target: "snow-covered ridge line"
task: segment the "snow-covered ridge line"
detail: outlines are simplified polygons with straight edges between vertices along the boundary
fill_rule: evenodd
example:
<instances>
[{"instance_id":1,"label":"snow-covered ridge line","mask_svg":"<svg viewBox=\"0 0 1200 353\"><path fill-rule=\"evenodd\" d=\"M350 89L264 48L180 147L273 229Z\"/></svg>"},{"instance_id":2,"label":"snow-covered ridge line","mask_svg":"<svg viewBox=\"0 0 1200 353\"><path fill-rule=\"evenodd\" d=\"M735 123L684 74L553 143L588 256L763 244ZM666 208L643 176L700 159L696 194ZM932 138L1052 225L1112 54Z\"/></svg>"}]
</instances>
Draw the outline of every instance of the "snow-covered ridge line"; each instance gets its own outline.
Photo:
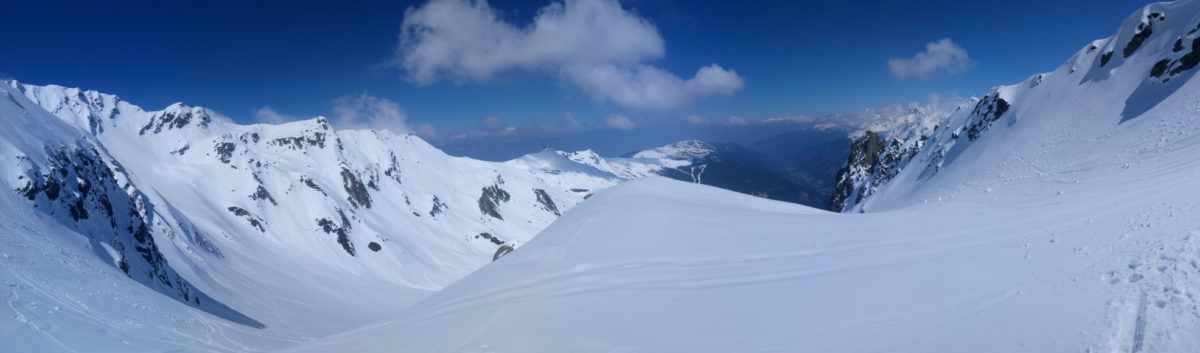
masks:
<instances>
[{"instance_id":1,"label":"snow-covered ridge line","mask_svg":"<svg viewBox=\"0 0 1200 353\"><path fill-rule=\"evenodd\" d=\"M136 279L152 273L144 283L193 306L226 305L239 315L217 314L265 330L260 335L312 337L329 334L374 320L452 282L527 241L584 198L563 185L549 184L524 170L505 164L449 156L417 137L374 130L337 130L323 117L277 125L240 125L208 109L177 103L157 111L146 111L113 95L61 86L36 86L8 80L3 88L13 98L0 102L34 112L37 117L65 122L62 134L96 148L59 150L54 140L16 134L10 138L28 140L21 153L46 155L58 164L39 163L21 178L10 180L12 195L60 216L60 221L91 239L93 249L114 249L109 266L120 267ZM111 215L112 231L129 229L127 239L96 235L100 215ZM118 181L73 174L83 166L97 169L96 175L114 174ZM113 192L130 195L136 215L126 211ZM300 325L309 317L327 317L327 323ZM45 120L26 129L37 129L54 124ZM94 194L111 188L104 200ZM146 265L129 259L147 257ZM267 338L262 347L278 342Z\"/></svg>"},{"instance_id":2,"label":"snow-covered ridge line","mask_svg":"<svg viewBox=\"0 0 1200 353\"><path fill-rule=\"evenodd\" d=\"M865 210L862 205L887 184L903 169L920 168L923 179L929 179L966 147L988 136L991 129L1012 127L1021 123L1026 112L1046 109L1028 102L1027 96L1045 96L1047 90L1058 92L1071 92L1070 85L1108 85L1123 92L1112 99L1123 104L1117 108L1121 124L1143 114L1184 85L1191 78L1200 59L1200 17L1197 1L1186 0L1177 2L1150 4L1135 12L1125 20L1114 35L1087 44L1056 70L1032 76L1020 83L992 88L977 100L956 110L928 116L925 120L933 123L934 129L924 129L902 126L864 135L854 140L851 156L839 176L837 192L829 207L833 210L845 212ZM921 158L914 158L919 154L927 155Z\"/></svg>"},{"instance_id":3,"label":"snow-covered ridge line","mask_svg":"<svg viewBox=\"0 0 1200 353\"><path fill-rule=\"evenodd\" d=\"M303 344L291 352L342 350L385 352L400 344L415 351L435 350L549 352L675 351L836 352L1198 352L1200 347L1200 228L1198 194L1200 179L1200 84L1190 63L1200 52L1200 1L1151 4L1128 18L1113 37L1087 46L1054 72L1033 76L1020 84L995 88L938 121L936 128L904 138L889 151L891 134L868 133L857 147L860 166L885 166L851 178L878 188L864 198L847 197L849 214L824 213L690 184L650 178L620 185L594 197L546 229L525 248L463 279L388 322Z\"/></svg>"}]
</instances>

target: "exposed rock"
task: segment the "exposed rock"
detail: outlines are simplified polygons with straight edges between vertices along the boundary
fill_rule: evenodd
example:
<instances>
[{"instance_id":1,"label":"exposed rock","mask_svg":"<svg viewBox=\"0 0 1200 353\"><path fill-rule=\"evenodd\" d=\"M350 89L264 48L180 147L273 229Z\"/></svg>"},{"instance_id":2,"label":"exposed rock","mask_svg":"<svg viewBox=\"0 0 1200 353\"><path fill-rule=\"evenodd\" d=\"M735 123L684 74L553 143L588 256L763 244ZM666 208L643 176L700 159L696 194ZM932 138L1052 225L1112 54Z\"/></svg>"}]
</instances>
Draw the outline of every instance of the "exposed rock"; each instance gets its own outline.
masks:
<instances>
[{"instance_id":1,"label":"exposed rock","mask_svg":"<svg viewBox=\"0 0 1200 353\"><path fill-rule=\"evenodd\" d=\"M328 196L315 182L314 180L306 176L301 176L300 181L307 186L313 189L322 193L322 195Z\"/></svg>"},{"instance_id":2,"label":"exposed rock","mask_svg":"<svg viewBox=\"0 0 1200 353\"><path fill-rule=\"evenodd\" d=\"M433 204L429 214L431 217L435 217L439 214L443 213L448 206L444 203L435 195L432 200Z\"/></svg>"},{"instance_id":3,"label":"exposed rock","mask_svg":"<svg viewBox=\"0 0 1200 353\"><path fill-rule=\"evenodd\" d=\"M231 212L236 216L243 217L249 222L251 226L257 229L261 232L265 233L265 222L259 217L242 208L234 206L231 206L226 209Z\"/></svg>"},{"instance_id":4,"label":"exposed rock","mask_svg":"<svg viewBox=\"0 0 1200 353\"><path fill-rule=\"evenodd\" d=\"M847 199L856 198L856 203L863 197L861 190L856 190L858 184L873 173L878 155L884 149L878 134L872 131L866 131L864 135L854 140L851 145L851 152L846 165L840 169L837 178L838 182L835 187L835 191L830 202L830 209L839 212L845 208Z\"/></svg>"},{"instance_id":5,"label":"exposed rock","mask_svg":"<svg viewBox=\"0 0 1200 353\"><path fill-rule=\"evenodd\" d=\"M493 257L493 262L513 251L514 247L511 245L503 245L498 248Z\"/></svg>"},{"instance_id":6,"label":"exposed rock","mask_svg":"<svg viewBox=\"0 0 1200 353\"><path fill-rule=\"evenodd\" d=\"M546 191L542 189L533 189L536 196L538 204L541 204L542 209L551 212L557 216L562 216L557 206Z\"/></svg>"},{"instance_id":7,"label":"exposed rock","mask_svg":"<svg viewBox=\"0 0 1200 353\"><path fill-rule=\"evenodd\" d=\"M349 169L343 168L341 172L345 190L349 195L348 200L356 207L361 206L367 208L371 208L371 197L364 183L352 172Z\"/></svg>"},{"instance_id":8,"label":"exposed rock","mask_svg":"<svg viewBox=\"0 0 1200 353\"><path fill-rule=\"evenodd\" d=\"M154 114L146 125L139 130L139 135L143 135L149 132L160 133L165 129L169 130L182 128L188 125L194 119L199 121L198 126L205 129L211 122L212 118L206 109L189 107L180 103L176 103L161 111Z\"/></svg>"},{"instance_id":9,"label":"exposed rock","mask_svg":"<svg viewBox=\"0 0 1200 353\"><path fill-rule=\"evenodd\" d=\"M318 226L321 227L321 230L328 234L335 234L337 241L346 252L352 256L356 256L355 248L353 244L349 239L349 231L351 228L351 224L341 209L337 209L341 222L340 224L329 218L322 218L317 220Z\"/></svg>"},{"instance_id":10,"label":"exposed rock","mask_svg":"<svg viewBox=\"0 0 1200 353\"><path fill-rule=\"evenodd\" d=\"M474 238L477 239L482 238L488 240L496 245L503 245L506 243L497 237L487 232L477 234Z\"/></svg>"},{"instance_id":11,"label":"exposed rock","mask_svg":"<svg viewBox=\"0 0 1200 353\"><path fill-rule=\"evenodd\" d=\"M976 120L968 127L967 132L968 138L973 141L982 136L982 133L989 129L995 121L999 119L1003 114L1007 112L1010 106L1009 103L999 96L999 92L994 92L986 96L978 102L973 112L972 118Z\"/></svg>"},{"instance_id":12,"label":"exposed rock","mask_svg":"<svg viewBox=\"0 0 1200 353\"><path fill-rule=\"evenodd\" d=\"M510 194L495 184L482 189L482 194L478 200L479 208L483 214L502 220L504 220L498 210L499 203L510 201Z\"/></svg>"},{"instance_id":13,"label":"exposed rock","mask_svg":"<svg viewBox=\"0 0 1200 353\"><path fill-rule=\"evenodd\" d=\"M217 154L220 161L227 164L230 163L232 155L236 148L235 144L231 142L219 142L215 147L215 151Z\"/></svg>"}]
</instances>

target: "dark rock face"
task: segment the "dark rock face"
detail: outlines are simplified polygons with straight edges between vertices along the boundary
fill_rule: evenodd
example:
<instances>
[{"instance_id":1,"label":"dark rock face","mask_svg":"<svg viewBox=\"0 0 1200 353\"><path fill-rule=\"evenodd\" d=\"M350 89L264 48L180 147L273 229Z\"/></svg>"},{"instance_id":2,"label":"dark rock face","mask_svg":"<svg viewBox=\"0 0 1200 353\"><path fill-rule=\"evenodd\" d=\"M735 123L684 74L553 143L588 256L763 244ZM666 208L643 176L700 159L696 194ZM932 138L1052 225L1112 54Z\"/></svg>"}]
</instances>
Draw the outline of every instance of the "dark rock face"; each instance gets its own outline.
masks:
<instances>
[{"instance_id":1,"label":"dark rock face","mask_svg":"<svg viewBox=\"0 0 1200 353\"><path fill-rule=\"evenodd\" d=\"M291 137L278 138L270 141L269 143L273 145L287 147L298 150L302 150L307 146L312 146L322 148L326 147L325 146L326 137L324 132L315 132L310 135Z\"/></svg>"},{"instance_id":2,"label":"dark rock face","mask_svg":"<svg viewBox=\"0 0 1200 353\"><path fill-rule=\"evenodd\" d=\"M250 198L254 200L265 200L269 201L273 205L279 205L263 185L259 185L256 190L254 194L250 195Z\"/></svg>"},{"instance_id":3,"label":"dark rock face","mask_svg":"<svg viewBox=\"0 0 1200 353\"><path fill-rule=\"evenodd\" d=\"M356 207L361 206L367 208L371 208L371 199L368 191L365 185L354 173L343 167L341 174L346 192L349 194L348 200Z\"/></svg>"},{"instance_id":4,"label":"dark rock face","mask_svg":"<svg viewBox=\"0 0 1200 353\"><path fill-rule=\"evenodd\" d=\"M356 256L355 246L349 239L349 233L351 226L349 219L345 215L343 211L339 209L338 212L341 224L330 218L322 218L317 220L318 225L324 233L336 235L336 240L346 252L352 256Z\"/></svg>"},{"instance_id":5,"label":"dark rock face","mask_svg":"<svg viewBox=\"0 0 1200 353\"><path fill-rule=\"evenodd\" d=\"M1112 51L1108 51L1101 55L1100 60L1100 67L1104 67L1111 60L1113 53Z\"/></svg>"},{"instance_id":6,"label":"dark rock face","mask_svg":"<svg viewBox=\"0 0 1200 353\"><path fill-rule=\"evenodd\" d=\"M234 206L231 206L226 209L236 216L245 218L249 222L251 226L257 229L261 232L265 233L265 222L259 217L242 208Z\"/></svg>"},{"instance_id":7,"label":"dark rock face","mask_svg":"<svg viewBox=\"0 0 1200 353\"><path fill-rule=\"evenodd\" d=\"M972 118L977 119L967 129L968 138L973 141L982 136L982 133L989 129L995 121L999 119L1003 114L1007 112L1010 106L1008 102L999 97L999 93L995 92L986 96L978 103L974 109Z\"/></svg>"},{"instance_id":8,"label":"dark rock face","mask_svg":"<svg viewBox=\"0 0 1200 353\"><path fill-rule=\"evenodd\" d=\"M300 179L301 182L310 188L317 191L322 193L322 195L328 196L323 190L323 189L316 184L314 180L306 176L302 176Z\"/></svg>"},{"instance_id":9,"label":"dark rock face","mask_svg":"<svg viewBox=\"0 0 1200 353\"><path fill-rule=\"evenodd\" d=\"M476 235L474 238L478 239L481 238L488 240L496 245L503 245L506 243L497 237L488 232L484 232Z\"/></svg>"},{"instance_id":10,"label":"dark rock face","mask_svg":"<svg viewBox=\"0 0 1200 353\"><path fill-rule=\"evenodd\" d=\"M1191 50L1177 58L1166 58L1162 59L1155 64L1150 73L1150 77L1157 78L1162 78L1162 82L1166 82L1172 78L1178 75L1194 68L1200 63L1200 36L1191 39L1190 44ZM1182 51L1182 46L1179 51Z\"/></svg>"},{"instance_id":11,"label":"dark rock face","mask_svg":"<svg viewBox=\"0 0 1200 353\"><path fill-rule=\"evenodd\" d=\"M1195 67L1200 64L1200 35L1196 34L1200 27L1200 22L1185 35L1175 39L1170 52L1163 50L1164 55L1156 61L1149 71L1147 78L1126 100L1124 109L1121 114L1122 118L1122 123L1141 116L1159 103L1179 90L1196 72ZM1142 21L1145 26L1140 33L1147 32L1155 20L1161 21L1163 17L1152 13Z\"/></svg>"},{"instance_id":12,"label":"dark rock face","mask_svg":"<svg viewBox=\"0 0 1200 353\"><path fill-rule=\"evenodd\" d=\"M379 243L375 242L369 242L368 247L371 251L376 252L380 251L382 247Z\"/></svg>"},{"instance_id":13,"label":"dark rock face","mask_svg":"<svg viewBox=\"0 0 1200 353\"><path fill-rule=\"evenodd\" d=\"M121 183L121 169L107 161L97 148L81 144L74 147L45 147L49 158L45 164L34 163L24 156L18 157L19 165L26 168L20 176L27 184L13 191L29 200L31 208L46 214L67 228L87 237L98 257L112 260L113 265L134 280L179 301L241 324L261 328L266 326L217 302L198 290L174 271L157 246L155 234L175 236L170 228L159 226L158 212L133 185ZM113 259L105 250L101 243L108 244L116 253Z\"/></svg>"},{"instance_id":14,"label":"dark rock face","mask_svg":"<svg viewBox=\"0 0 1200 353\"><path fill-rule=\"evenodd\" d=\"M402 184L401 173L397 159L394 153L390 153L390 166L383 172L386 176L396 181L397 184Z\"/></svg>"},{"instance_id":15,"label":"dark rock face","mask_svg":"<svg viewBox=\"0 0 1200 353\"><path fill-rule=\"evenodd\" d=\"M232 155L236 148L235 144L231 142L219 142L215 147L215 151L217 154L219 160L223 163L229 164L231 160Z\"/></svg>"},{"instance_id":16,"label":"dark rock face","mask_svg":"<svg viewBox=\"0 0 1200 353\"><path fill-rule=\"evenodd\" d=\"M838 173L835 190L830 202L830 209L839 213L846 207L846 201L853 197L856 203L865 196L863 190L856 190L859 186L858 184L875 172L877 159L884 147L878 134L868 130L865 135L854 140L851 145L851 151L846 165Z\"/></svg>"},{"instance_id":17,"label":"dark rock face","mask_svg":"<svg viewBox=\"0 0 1200 353\"><path fill-rule=\"evenodd\" d=\"M430 216L436 218L437 215L442 213L449 207L444 203L435 195L432 201L433 205L429 213Z\"/></svg>"},{"instance_id":18,"label":"dark rock face","mask_svg":"<svg viewBox=\"0 0 1200 353\"><path fill-rule=\"evenodd\" d=\"M498 248L493 257L493 262L513 251L514 249L512 245L503 245Z\"/></svg>"},{"instance_id":19,"label":"dark rock face","mask_svg":"<svg viewBox=\"0 0 1200 353\"><path fill-rule=\"evenodd\" d=\"M500 188L499 185L494 184L483 188L482 193L478 201L479 207L483 214L502 220L504 220L498 210L499 203L504 202L508 202L510 199L510 194L505 190Z\"/></svg>"},{"instance_id":20,"label":"dark rock face","mask_svg":"<svg viewBox=\"0 0 1200 353\"><path fill-rule=\"evenodd\" d=\"M549 195L545 190L541 189L534 189L535 194L538 202L541 206L543 210L549 211L558 216L562 216L556 205Z\"/></svg>"},{"instance_id":21,"label":"dark rock face","mask_svg":"<svg viewBox=\"0 0 1200 353\"><path fill-rule=\"evenodd\" d=\"M148 132L156 133L160 133L165 129L179 129L188 126L192 120L199 120L198 126L205 128L210 124L212 119L206 110L202 109L191 109L182 105L175 105L163 111L156 113L144 127L139 130L139 135L144 135Z\"/></svg>"},{"instance_id":22,"label":"dark rock face","mask_svg":"<svg viewBox=\"0 0 1200 353\"><path fill-rule=\"evenodd\" d=\"M1146 39L1148 39L1152 33L1153 23L1156 20L1161 21L1166 19L1161 13L1154 12L1149 14L1143 23L1139 24L1137 31L1123 49L1123 53L1124 57L1129 57L1139 49Z\"/></svg>"}]
</instances>

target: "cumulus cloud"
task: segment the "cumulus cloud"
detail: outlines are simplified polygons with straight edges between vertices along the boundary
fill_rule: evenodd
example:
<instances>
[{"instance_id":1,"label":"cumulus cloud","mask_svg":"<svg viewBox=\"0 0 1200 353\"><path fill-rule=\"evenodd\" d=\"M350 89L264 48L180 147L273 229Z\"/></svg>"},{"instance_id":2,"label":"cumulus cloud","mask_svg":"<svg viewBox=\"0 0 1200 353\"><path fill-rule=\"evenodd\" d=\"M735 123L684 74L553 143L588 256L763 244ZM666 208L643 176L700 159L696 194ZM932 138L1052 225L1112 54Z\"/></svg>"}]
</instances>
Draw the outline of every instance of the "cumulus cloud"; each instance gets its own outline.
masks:
<instances>
[{"instance_id":1,"label":"cumulus cloud","mask_svg":"<svg viewBox=\"0 0 1200 353\"><path fill-rule=\"evenodd\" d=\"M602 122L607 126L614 129L627 130L632 129L636 127L635 123L627 117L622 115L617 114L608 116L602 119Z\"/></svg>"},{"instance_id":2,"label":"cumulus cloud","mask_svg":"<svg viewBox=\"0 0 1200 353\"><path fill-rule=\"evenodd\" d=\"M484 0L431 0L424 5L406 10L400 37L400 44L392 63L404 69L410 80L419 85L428 85L441 80L456 82L486 81L503 72L518 70L551 74L576 86L596 101L609 101L633 108L668 108L683 105L699 97L714 95L730 95L744 87L744 81L737 73L714 64L699 69L693 78L685 79L645 63L665 56L664 43L654 24L623 8L616 0L565 0L544 6L527 26L520 27L500 18L495 10Z\"/></svg>"},{"instance_id":3,"label":"cumulus cloud","mask_svg":"<svg viewBox=\"0 0 1200 353\"><path fill-rule=\"evenodd\" d=\"M292 121L299 120L294 116L279 113L269 106L264 106L254 111L254 116L257 122L267 124L280 124Z\"/></svg>"},{"instance_id":4,"label":"cumulus cloud","mask_svg":"<svg viewBox=\"0 0 1200 353\"><path fill-rule=\"evenodd\" d=\"M692 98L717 94L730 95L745 86L743 79L731 70L727 70L715 64L701 68L693 78L686 80L658 68L646 65L638 65L631 68L624 68L609 64L567 69L564 74L595 100L610 100L621 105L639 108L669 108L687 104Z\"/></svg>"},{"instance_id":5,"label":"cumulus cloud","mask_svg":"<svg viewBox=\"0 0 1200 353\"><path fill-rule=\"evenodd\" d=\"M400 104L385 98L371 96L365 92L357 96L343 96L333 100L332 115L332 124L341 129L386 129L396 133L411 133L415 131L406 123L406 115Z\"/></svg>"},{"instance_id":6,"label":"cumulus cloud","mask_svg":"<svg viewBox=\"0 0 1200 353\"><path fill-rule=\"evenodd\" d=\"M927 43L925 50L916 54L911 58L893 58L888 60L888 66L893 76L904 79L906 78L927 79L939 71L951 74L963 73L975 65L970 58L966 50L946 37L938 41Z\"/></svg>"}]
</instances>

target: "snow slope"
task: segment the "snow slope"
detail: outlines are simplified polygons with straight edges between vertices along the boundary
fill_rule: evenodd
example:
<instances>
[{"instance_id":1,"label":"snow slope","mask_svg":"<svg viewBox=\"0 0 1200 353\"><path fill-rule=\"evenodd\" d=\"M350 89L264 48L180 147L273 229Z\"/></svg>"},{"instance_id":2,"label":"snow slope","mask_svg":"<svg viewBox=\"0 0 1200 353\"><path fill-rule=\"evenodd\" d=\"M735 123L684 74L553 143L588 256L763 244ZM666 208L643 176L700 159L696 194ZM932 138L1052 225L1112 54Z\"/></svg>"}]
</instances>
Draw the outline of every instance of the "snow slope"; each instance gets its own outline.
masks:
<instances>
[{"instance_id":1,"label":"snow slope","mask_svg":"<svg viewBox=\"0 0 1200 353\"><path fill-rule=\"evenodd\" d=\"M295 339L261 333L261 324L205 293L179 274L178 263L165 260L166 239L149 236L151 232L162 232L159 209L146 203L145 195L127 183L128 176L94 140L39 107L9 85L0 85L0 181L9 192L0 193L0 296L4 298L0 307L0 352L42 352L170 350L182 347L212 351L244 351L252 347L279 347L295 343Z\"/></svg>"},{"instance_id":2,"label":"snow slope","mask_svg":"<svg viewBox=\"0 0 1200 353\"><path fill-rule=\"evenodd\" d=\"M878 189L852 208L868 213L837 214L654 177L605 189L543 231L533 242L404 311L396 320L305 344L290 351L377 351L542 352L583 351L606 352L983 351L1200 352L1200 217L1196 191L1200 184L1200 84L1191 77L1200 56L1200 1L1150 4L1127 19L1113 37L1088 44L1058 70L988 92L971 107L948 116Z\"/></svg>"},{"instance_id":3,"label":"snow slope","mask_svg":"<svg viewBox=\"0 0 1200 353\"><path fill-rule=\"evenodd\" d=\"M0 167L16 205L43 210L59 223L90 240L83 248L97 258L82 260L88 268L109 266L137 281L179 302L177 309L158 306L153 310L191 313L182 302L241 326L251 336L228 340L238 345L222 346L219 332L204 332L195 339L217 342L203 349L239 351L271 349L378 321L493 260L500 251L520 245L581 200L583 196L549 185L527 172L508 165L448 156L416 137L379 131L335 131L323 117L280 125L238 125L207 109L176 104L159 111L146 111L115 96L59 86L37 86L6 81L0 118L10 127L0 142L12 145ZM79 342L69 330L38 336L21 329L11 334L17 346L49 346L52 341L73 340L63 350L124 351L126 336L116 331ZM144 322L146 326L181 332L195 323L172 319ZM57 283L48 280L39 286L53 291L73 287L72 281ZM78 325L93 330L108 330L109 322ZM163 341L187 342L188 333L173 337L165 332ZM32 261L27 267L54 269L51 265ZM138 296L137 302L163 302Z\"/></svg>"}]
</instances>

